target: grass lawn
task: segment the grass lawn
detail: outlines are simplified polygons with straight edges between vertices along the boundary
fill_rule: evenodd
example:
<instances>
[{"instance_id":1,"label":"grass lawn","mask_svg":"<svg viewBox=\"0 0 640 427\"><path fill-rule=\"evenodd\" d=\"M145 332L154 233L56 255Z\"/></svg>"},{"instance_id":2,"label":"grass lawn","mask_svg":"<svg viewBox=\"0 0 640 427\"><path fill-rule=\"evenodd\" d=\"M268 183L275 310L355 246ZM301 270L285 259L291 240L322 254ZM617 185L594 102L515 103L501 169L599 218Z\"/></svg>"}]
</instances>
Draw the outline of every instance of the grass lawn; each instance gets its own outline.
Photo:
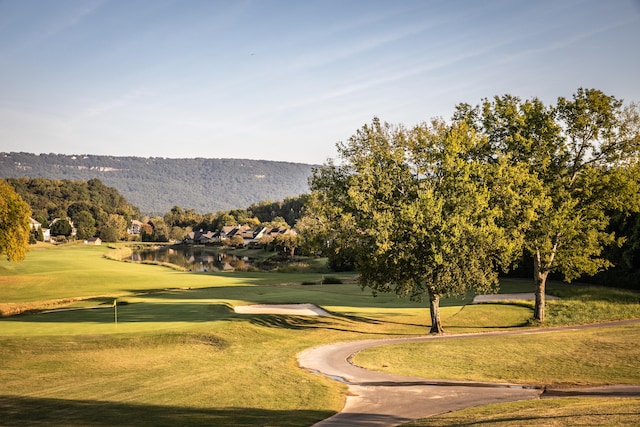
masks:
<instances>
[{"instance_id":1,"label":"grass lawn","mask_svg":"<svg viewBox=\"0 0 640 427\"><path fill-rule=\"evenodd\" d=\"M544 386L630 384L640 384L640 331L638 324L598 329L574 330L548 333L505 336L476 336L447 342L438 341L377 347L360 352L354 359L355 364L376 370L404 375L414 375L431 378L514 383Z\"/></svg>"},{"instance_id":2,"label":"grass lawn","mask_svg":"<svg viewBox=\"0 0 640 427\"><path fill-rule=\"evenodd\" d=\"M389 336L417 335L427 333L429 324L428 307L386 295L374 297L354 285L307 285L322 278L318 273L186 273L159 266L122 263L104 258L107 248L78 245L32 250L23 263L14 264L0 260L0 311L30 310L22 315L0 318L0 425L86 425L161 426L166 425L307 426L338 411L343 405L345 385L297 368L296 353L322 343ZM442 301L442 319L447 332L471 332L526 326L532 310L525 305L487 305L465 306L472 296ZM334 313L335 317L317 317L235 314L233 305L253 303L313 302ZM629 353L628 347L601 341L623 360ZM101 306L102 308L44 313L45 308ZM510 292L529 286L527 282L511 281L506 284ZM113 298L118 298L118 325L114 323ZM600 382L585 376L583 383ZM590 336L583 343L603 338Z\"/></svg>"},{"instance_id":3,"label":"grass lawn","mask_svg":"<svg viewBox=\"0 0 640 427\"><path fill-rule=\"evenodd\" d=\"M472 408L414 421L404 425L415 427L446 427L478 425L492 427L531 426L557 427L570 425L577 426L625 426L634 427L639 425L640 419L640 399L628 398L597 399L593 398L564 398L562 399L546 399L531 401L524 401L483 406L479 408Z\"/></svg>"}]
</instances>

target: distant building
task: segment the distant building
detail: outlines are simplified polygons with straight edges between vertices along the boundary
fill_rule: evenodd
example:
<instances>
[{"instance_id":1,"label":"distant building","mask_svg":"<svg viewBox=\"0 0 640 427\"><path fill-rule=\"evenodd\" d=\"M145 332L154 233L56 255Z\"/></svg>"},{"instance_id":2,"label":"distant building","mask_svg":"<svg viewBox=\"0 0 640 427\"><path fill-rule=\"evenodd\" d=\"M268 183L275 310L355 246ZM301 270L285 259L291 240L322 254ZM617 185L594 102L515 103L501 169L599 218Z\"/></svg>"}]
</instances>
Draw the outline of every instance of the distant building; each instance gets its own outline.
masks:
<instances>
[{"instance_id":1,"label":"distant building","mask_svg":"<svg viewBox=\"0 0 640 427\"><path fill-rule=\"evenodd\" d=\"M30 217L30 229L33 230L38 230L42 227L41 223Z\"/></svg>"},{"instance_id":2,"label":"distant building","mask_svg":"<svg viewBox=\"0 0 640 427\"><path fill-rule=\"evenodd\" d=\"M144 224L140 221L133 219L132 218L130 226L127 230L127 233L137 235L141 233L142 228Z\"/></svg>"}]
</instances>

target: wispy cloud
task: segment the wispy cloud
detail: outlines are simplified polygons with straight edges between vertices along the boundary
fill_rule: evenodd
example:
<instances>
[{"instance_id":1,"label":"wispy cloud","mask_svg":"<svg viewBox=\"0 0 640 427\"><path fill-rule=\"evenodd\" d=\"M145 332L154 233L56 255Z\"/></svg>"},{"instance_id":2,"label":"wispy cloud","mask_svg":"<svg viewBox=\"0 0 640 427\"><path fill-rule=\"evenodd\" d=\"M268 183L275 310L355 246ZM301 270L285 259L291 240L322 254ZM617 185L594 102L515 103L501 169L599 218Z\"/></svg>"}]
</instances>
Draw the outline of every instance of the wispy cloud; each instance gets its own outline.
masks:
<instances>
[{"instance_id":1,"label":"wispy cloud","mask_svg":"<svg viewBox=\"0 0 640 427\"><path fill-rule=\"evenodd\" d=\"M427 30L432 24L425 24L409 25L398 30L388 31L384 33L371 35L351 41L346 42L342 45L337 45L333 44L324 46L321 50L305 53L296 57L295 60L288 64L287 68L280 71L294 73L324 66L355 57L360 54L368 51L372 51L383 46L388 45L411 36L421 33Z\"/></svg>"},{"instance_id":2,"label":"wispy cloud","mask_svg":"<svg viewBox=\"0 0 640 427\"><path fill-rule=\"evenodd\" d=\"M143 99L146 93L145 90L139 88L109 99L104 99L85 107L81 112L74 114L73 118L68 122L71 124L97 117L106 115L114 111L124 109Z\"/></svg>"},{"instance_id":3,"label":"wispy cloud","mask_svg":"<svg viewBox=\"0 0 640 427\"><path fill-rule=\"evenodd\" d=\"M103 4L105 0L94 0L90 1L74 3L74 7L70 8L58 8L56 2L45 4L40 4L36 7L52 7L51 13L36 25L26 26L27 29L34 28L30 33L23 29L22 37L14 39L10 42L5 43L4 55L11 54L27 50L38 48L44 43L61 33L79 24L88 16L95 12Z\"/></svg>"}]
</instances>

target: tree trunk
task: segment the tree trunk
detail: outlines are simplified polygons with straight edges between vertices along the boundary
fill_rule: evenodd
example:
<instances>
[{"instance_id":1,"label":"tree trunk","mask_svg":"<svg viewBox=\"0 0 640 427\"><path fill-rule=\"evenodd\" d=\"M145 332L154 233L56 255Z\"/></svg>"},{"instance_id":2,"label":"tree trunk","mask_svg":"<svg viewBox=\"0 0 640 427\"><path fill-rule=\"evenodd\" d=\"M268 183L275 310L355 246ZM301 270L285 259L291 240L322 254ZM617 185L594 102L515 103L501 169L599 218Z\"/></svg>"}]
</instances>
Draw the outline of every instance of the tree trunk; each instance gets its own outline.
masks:
<instances>
[{"instance_id":1,"label":"tree trunk","mask_svg":"<svg viewBox=\"0 0 640 427\"><path fill-rule=\"evenodd\" d=\"M430 287L429 289L430 311L431 321L431 325L430 334L441 334L444 332L441 323L439 308L439 295L434 292Z\"/></svg>"},{"instance_id":2,"label":"tree trunk","mask_svg":"<svg viewBox=\"0 0 640 427\"><path fill-rule=\"evenodd\" d=\"M538 252L534 257L534 272L535 294L535 298L534 319L540 322L544 322L545 318L545 304L546 282L549 272L547 271L541 271L541 264L540 255Z\"/></svg>"}]
</instances>

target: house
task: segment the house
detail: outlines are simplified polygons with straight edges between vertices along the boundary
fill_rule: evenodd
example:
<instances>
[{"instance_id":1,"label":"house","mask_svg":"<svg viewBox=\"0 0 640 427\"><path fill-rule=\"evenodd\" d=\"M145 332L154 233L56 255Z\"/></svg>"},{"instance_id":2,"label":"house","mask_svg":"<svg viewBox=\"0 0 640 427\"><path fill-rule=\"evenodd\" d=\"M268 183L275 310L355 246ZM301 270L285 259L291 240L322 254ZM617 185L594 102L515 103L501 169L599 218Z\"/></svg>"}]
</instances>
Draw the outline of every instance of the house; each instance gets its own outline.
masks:
<instances>
[{"instance_id":1,"label":"house","mask_svg":"<svg viewBox=\"0 0 640 427\"><path fill-rule=\"evenodd\" d=\"M242 238L244 242L243 246L246 246L250 244L254 239L255 234L254 230L250 227L245 225L238 228L240 229L234 234Z\"/></svg>"},{"instance_id":2,"label":"house","mask_svg":"<svg viewBox=\"0 0 640 427\"><path fill-rule=\"evenodd\" d=\"M291 229L283 227L272 227L274 228L261 227L254 229L247 225L242 226L223 226L220 231L215 232L211 231L205 231L201 229L197 231L192 231L185 236L183 243L188 244L203 244L220 243L227 239L231 239L237 236L243 239L243 246L253 248L260 246L259 240L265 236L274 236L280 234L296 233Z\"/></svg>"},{"instance_id":3,"label":"house","mask_svg":"<svg viewBox=\"0 0 640 427\"><path fill-rule=\"evenodd\" d=\"M266 236L274 237L278 235L287 235L291 234L293 235L297 235L297 232L291 228L279 226L280 227L272 227L266 230L263 235Z\"/></svg>"},{"instance_id":4,"label":"house","mask_svg":"<svg viewBox=\"0 0 640 427\"><path fill-rule=\"evenodd\" d=\"M203 244L211 243L215 240L217 233L212 231L208 231L206 232L201 234L200 239L200 243Z\"/></svg>"},{"instance_id":5,"label":"house","mask_svg":"<svg viewBox=\"0 0 640 427\"><path fill-rule=\"evenodd\" d=\"M142 228L144 224L140 221L133 219L132 218L130 226L127 230L128 235L129 234L133 234L137 235L141 233Z\"/></svg>"},{"instance_id":6,"label":"house","mask_svg":"<svg viewBox=\"0 0 640 427\"><path fill-rule=\"evenodd\" d=\"M252 246L256 244L263 235L267 229L265 227L261 227L255 230L247 225L242 225L244 226L223 227L223 231L221 231L221 240L225 238L231 239L235 236L241 237L244 241L243 246ZM224 230L225 237L222 236Z\"/></svg>"},{"instance_id":7,"label":"house","mask_svg":"<svg viewBox=\"0 0 640 427\"><path fill-rule=\"evenodd\" d=\"M30 229L33 230L38 230L42 227L41 223L30 217Z\"/></svg>"},{"instance_id":8,"label":"house","mask_svg":"<svg viewBox=\"0 0 640 427\"><path fill-rule=\"evenodd\" d=\"M84 240L84 244L91 245L101 245L102 242L100 238L98 237L94 237L92 238L86 239Z\"/></svg>"},{"instance_id":9,"label":"house","mask_svg":"<svg viewBox=\"0 0 640 427\"><path fill-rule=\"evenodd\" d=\"M199 240L200 234L200 232L193 231L188 233L187 234L183 239L183 243L188 244L192 244L196 243L196 240Z\"/></svg>"},{"instance_id":10,"label":"house","mask_svg":"<svg viewBox=\"0 0 640 427\"><path fill-rule=\"evenodd\" d=\"M218 233L211 231L203 231L201 228L200 230L187 233L182 243L191 244L207 244L216 241Z\"/></svg>"},{"instance_id":11,"label":"house","mask_svg":"<svg viewBox=\"0 0 640 427\"><path fill-rule=\"evenodd\" d=\"M30 218L30 229L35 231L40 230L42 231L43 239L44 242L50 242L51 238L50 231L50 229L42 227L42 224L36 220L32 218Z\"/></svg>"}]
</instances>

